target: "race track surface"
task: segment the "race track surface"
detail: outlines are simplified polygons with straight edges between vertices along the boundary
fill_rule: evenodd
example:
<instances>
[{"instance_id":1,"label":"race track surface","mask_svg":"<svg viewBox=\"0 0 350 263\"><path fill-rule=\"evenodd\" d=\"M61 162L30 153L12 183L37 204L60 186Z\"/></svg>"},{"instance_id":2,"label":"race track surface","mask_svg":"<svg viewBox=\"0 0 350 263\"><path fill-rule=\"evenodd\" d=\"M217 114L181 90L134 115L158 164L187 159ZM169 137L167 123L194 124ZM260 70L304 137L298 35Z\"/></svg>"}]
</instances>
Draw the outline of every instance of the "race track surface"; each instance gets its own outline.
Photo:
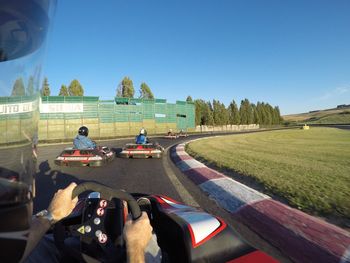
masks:
<instances>
[{"instance_id":1,"label":"race track surface","mask_svg":"<svg viewBox=\"0 0 350 263\"><path fill-rule=\"evenodd\" d=\"M123 189L129 192L134 192L152 194L162 194L191 205L198 205L213 212L218 213L220 209L210 200L189 180L174 166L169 157L168 152L164 154L162 159L125 159L116 157L113 161L105 166L93 168L89 167L63 167L55 165L53 161L60 152L65 148L71 146L68 144L39 146L38 172L36 175L36 197L34 203L34 212L47 208L48 205L54 194L58 189L66 187L69 183L74 182L79 183L87 181L95 181L117 189ZM132 141L124 139L98 142L98 145L107 146L117 152L127 143ZM202 136L195 135L184 139L173 139L154 138L150 141L156 141L162 145L166 149L173 145L186 140Z\"/></svg>"}]
</instances>

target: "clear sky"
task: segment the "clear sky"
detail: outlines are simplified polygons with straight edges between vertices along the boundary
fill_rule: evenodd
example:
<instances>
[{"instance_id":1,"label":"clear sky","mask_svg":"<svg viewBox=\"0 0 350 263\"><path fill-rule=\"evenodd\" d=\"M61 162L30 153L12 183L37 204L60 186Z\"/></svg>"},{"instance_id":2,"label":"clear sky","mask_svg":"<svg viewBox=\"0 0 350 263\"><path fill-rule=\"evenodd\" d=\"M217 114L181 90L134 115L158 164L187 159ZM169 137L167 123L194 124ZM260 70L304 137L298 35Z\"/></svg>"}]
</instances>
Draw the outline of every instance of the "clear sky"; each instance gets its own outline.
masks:
<instances>
[{"instance_id":1,"label":"clear sky","mask_svg":"<svg viewBox=\"0 0 350 263\"><path fill-rule=\"evenodd\" d=\"M79 0L69 1L58 1L55 20L48 47L48 53L45 72L50 84L52 95L57 95L61 84L69 84L72 79L77 78L82 84L85 90L85 95L98 96L104 99L115 97L117 86L125 75L133 80L137 92L142 81L149 85L157 98L165 98L169 101L183 100L189 95L207 100L218 99L228 105L233 98L239 104L241 99L247 98L252 102L263 101L280 106L282 114L302 112L333 107L339 104L350 104L350 0L307 0L292 0L288 1L274 0L185 0L181 1L159 0L113 0L95 1Z\"/></svg>"}]
</instances>

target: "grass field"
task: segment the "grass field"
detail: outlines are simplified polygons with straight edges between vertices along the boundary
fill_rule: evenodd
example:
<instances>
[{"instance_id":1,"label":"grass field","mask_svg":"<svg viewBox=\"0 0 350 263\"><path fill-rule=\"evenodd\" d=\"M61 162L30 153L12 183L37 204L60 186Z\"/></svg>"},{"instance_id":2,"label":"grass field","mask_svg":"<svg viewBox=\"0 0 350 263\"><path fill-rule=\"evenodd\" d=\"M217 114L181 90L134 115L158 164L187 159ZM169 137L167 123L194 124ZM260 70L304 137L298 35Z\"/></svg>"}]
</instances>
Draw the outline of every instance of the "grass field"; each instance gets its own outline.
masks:
<instances>
[{"instance_id":1,"label":"grass field","mask_svg":"<svg viewBox=\"0 0 350 263\"><path fill-rule=\"evenodd\" d=\"M220 168L232 170L244 176L251 177L258 182L263 184L265 193L269 193L286 199L290 205L313 214L350 220L350 131L328 128L313 128L309 130L290 130L274 131L227 136L196 141L189 144L186 150L195 157L204 159Z\"/></svg>"},{"instance_id":2,"label":"grass field","mask_svg":"<svg viewBox=\"0 0 350 263\"><path fill-rule=\"evenodd\" d=\"M282 116L285 121L301 123L318 124L346 124L350 123L350 111L349 107L344 109L337 109L325 110L309 113L305 113L288 115Z\"/></svg>"}]
</instances>

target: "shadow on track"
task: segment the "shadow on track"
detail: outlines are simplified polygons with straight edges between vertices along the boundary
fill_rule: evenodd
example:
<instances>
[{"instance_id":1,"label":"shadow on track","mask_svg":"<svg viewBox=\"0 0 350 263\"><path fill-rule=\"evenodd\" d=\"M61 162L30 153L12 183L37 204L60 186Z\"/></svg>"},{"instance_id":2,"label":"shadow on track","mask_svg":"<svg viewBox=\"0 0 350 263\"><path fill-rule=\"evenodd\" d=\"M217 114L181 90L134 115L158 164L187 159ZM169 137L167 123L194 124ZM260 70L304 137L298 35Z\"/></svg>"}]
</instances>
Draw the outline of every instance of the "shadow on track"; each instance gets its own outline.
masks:
<instances>
[{"instance_id":1,"label":"shadow on track","mask_svg":"<svg viewBox=\"0 0 350 263\"><path fill-rule=\"evenodd\" d=\"M47 160L40 163L39 167L39 171L35 174L36 196L34 199L34 213L44 209L47 209L55 193L60 189L66 188L70 183L75 182L76 184L80 184L88 181L79 179L72 175L56 170L52 170L48 161ZM91 180L87 180L90 182L95 182Z\"/></svg>"},{"instance_id":2,"label":"shadow on track","mask_svg":"<svg viewBox=\"0 0 350 263\"><path fill-rule=\"evenodd\" d=\"M121 148L116 148L112 147L111 149L116 155L117 157L119 153L122 152L123 149Z\"/></svg>"}]
</instances>

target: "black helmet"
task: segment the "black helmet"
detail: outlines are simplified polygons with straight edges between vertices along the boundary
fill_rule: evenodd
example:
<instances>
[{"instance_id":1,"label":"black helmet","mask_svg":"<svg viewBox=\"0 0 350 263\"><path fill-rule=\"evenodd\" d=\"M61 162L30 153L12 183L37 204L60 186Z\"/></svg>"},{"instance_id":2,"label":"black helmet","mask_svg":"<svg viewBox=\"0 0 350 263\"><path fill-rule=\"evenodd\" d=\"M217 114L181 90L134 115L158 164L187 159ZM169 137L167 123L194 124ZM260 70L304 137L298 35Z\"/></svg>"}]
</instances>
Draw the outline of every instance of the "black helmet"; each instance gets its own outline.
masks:
<instances>
[{"instance_id":1,"label":"black helmet","mask_svg":"<svg viewBox=\"0 0 350 263\"><path fill-rule=\"evenodd\" d=\"M39 109L39 90L42 79L41 69L44 59L45 47L44 43L55 7L57 0L0 0L0 7L0 101L1 115L0 124L9 123L3 127L0 139L0 146L2 154L0 162L0 262L18 262L21 258L27 243L33 209L34 182L33 178L36 168L36 155L35 151L37 140ZM5 110L10 107L15 107L17 112Z\"/></svg>"},{"instance_id":2,"label":"black helmet","mask_svg":"<svg viewBox=\"0 0 350 263\"><path fill-rule=\"evenodd\" d=\"M88 128L85 126L83 126L79 128L78 133L79 135L86 136L87 137L89 132Z\"/></svg>"}]
</instances>

